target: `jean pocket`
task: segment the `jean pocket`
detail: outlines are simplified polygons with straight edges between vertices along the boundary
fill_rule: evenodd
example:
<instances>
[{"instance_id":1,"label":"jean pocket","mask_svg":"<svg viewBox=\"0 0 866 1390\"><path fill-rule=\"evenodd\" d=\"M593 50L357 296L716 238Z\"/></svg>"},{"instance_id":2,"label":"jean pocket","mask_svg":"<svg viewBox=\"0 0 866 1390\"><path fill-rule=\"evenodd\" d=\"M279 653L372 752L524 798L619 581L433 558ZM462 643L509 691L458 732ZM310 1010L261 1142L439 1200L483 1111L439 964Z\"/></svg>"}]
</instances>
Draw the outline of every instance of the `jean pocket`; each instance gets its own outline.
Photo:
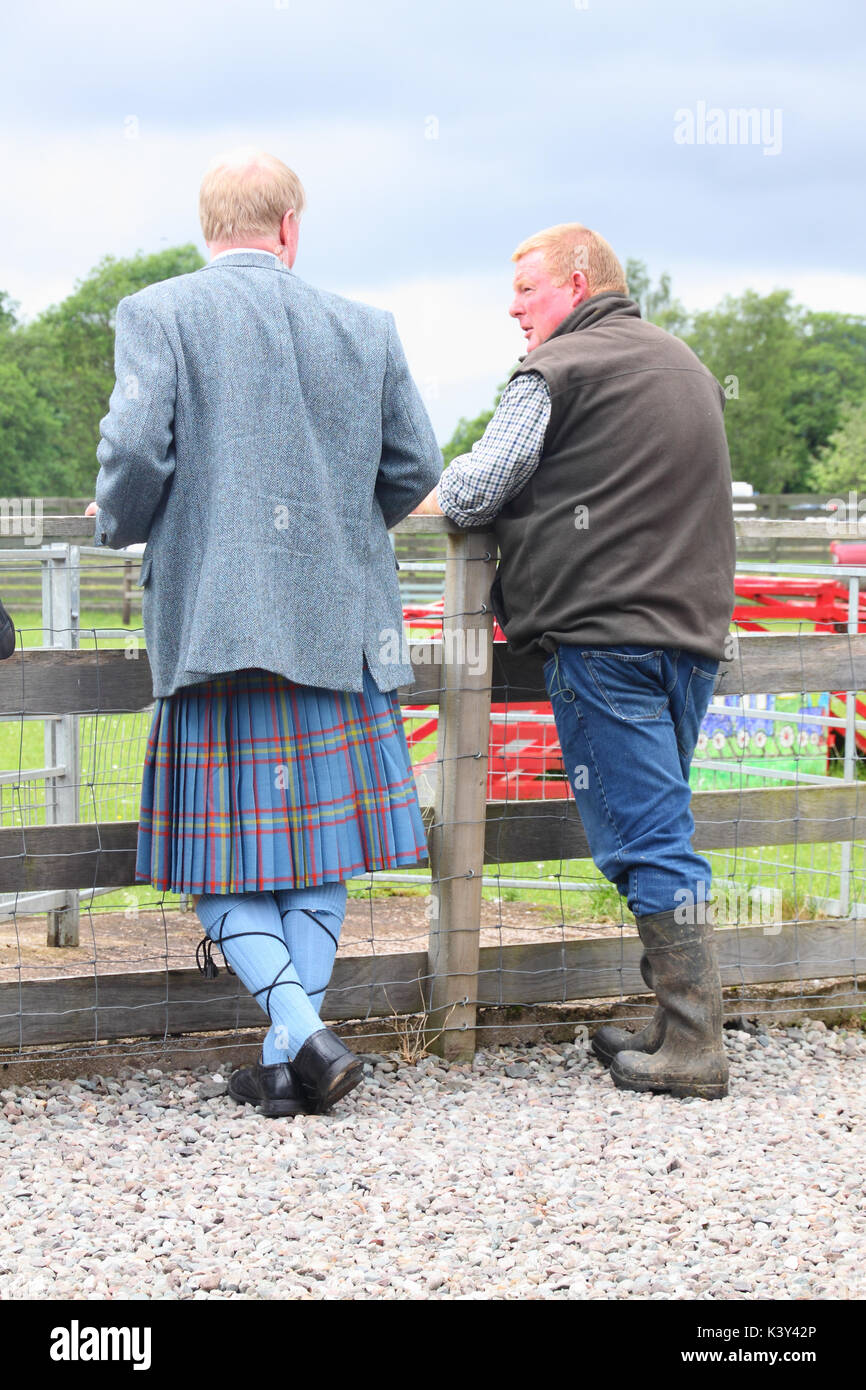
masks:
<instances>
[{"instance_id":1,"label":"jean pocket","mask_svg":"<svg viewBox=\"0 0 866 1390\"><path fill-rule=\"evenodd\" d=\"M714 693L717 669L709 670L694 664L690 674L685 705L686 709L691 709L696 713L698 724L702 720Z\"/></svg>"},{"instance_id":2,"label":"jean pocket","mask_svg":"<svg viewBox=\"0 0 866 1390\"><path fill-rule=\"evenodd\" d=\"M692 665L681 716L675 728L675 734L680 755L690 761L694 754L702 723L714 692L716 670L709 671L698 665Z\"/></svg>"},{"instance_id":3,"label":"jean pocket","mask_svg":"<svg viewBox=\"0 0 866 1390\"><path fill-rule=\"evenodd\" d=\"M626 722L639 722L659 719L670 704L663 685L661 670L662 651L654 650L634 654L605 650L583 651L582 656L593 682L610 710L620 719Z\"/></svg>"},{"instance_id":4,"label":"jean pocket","mask_svg":"<svg viewBox=\"0 0 866 1390\"><path fill-rule=\"evenodd\" d=\"M692 744L696 741L702 720L713 697L716 671L709 671L699 665L692 665L690 673L681 717L676 729L678 740L683 732L686 740Z\"/></svg>"},{"instance_id":5,"label":"jean pocket","mask_svg":"<svg viewBox=\"0 0 866 1390\"><path fill-rule=\"evenodd\" d=\"M716 666L713 670L708 670L700 666L693 665L690 678L690 684L695 677L699 678L698 685L702 680L708 683L708 687L712 690L712 685L716 678L718 667Z\"/></svg>"}]
</instances>

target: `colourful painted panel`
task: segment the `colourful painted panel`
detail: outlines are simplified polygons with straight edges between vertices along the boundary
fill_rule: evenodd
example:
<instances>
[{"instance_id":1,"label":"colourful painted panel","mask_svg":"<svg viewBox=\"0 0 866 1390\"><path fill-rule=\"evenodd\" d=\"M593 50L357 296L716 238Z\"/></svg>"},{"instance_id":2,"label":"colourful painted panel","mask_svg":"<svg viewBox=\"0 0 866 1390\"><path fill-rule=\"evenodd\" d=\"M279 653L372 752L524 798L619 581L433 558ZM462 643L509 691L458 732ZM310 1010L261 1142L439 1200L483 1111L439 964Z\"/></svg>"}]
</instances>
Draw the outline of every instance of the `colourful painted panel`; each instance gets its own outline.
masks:
<instances>
[{"instance_id":1,"label":"colourful painted panel","mask_svg":"<svg viewBox=\"0 0 866 1390\"><path fill-rule=\"evenodd\" d=\"M737 786L783 785L801 773L824 775L827 770L827 727L808 717L829 715L830 692L808 695L760 695L723 697L730 714L720 709L710 710L703 722L691 770L691 784L694 789L705 790ZM760 764L765 764L769 773L786 772L789 777L761 776ZM730 771L705 764L732 763ZM804 717L784 719L785 714ZM758 771L744 773L744 766Z\"/></svg>"}]
</instances>

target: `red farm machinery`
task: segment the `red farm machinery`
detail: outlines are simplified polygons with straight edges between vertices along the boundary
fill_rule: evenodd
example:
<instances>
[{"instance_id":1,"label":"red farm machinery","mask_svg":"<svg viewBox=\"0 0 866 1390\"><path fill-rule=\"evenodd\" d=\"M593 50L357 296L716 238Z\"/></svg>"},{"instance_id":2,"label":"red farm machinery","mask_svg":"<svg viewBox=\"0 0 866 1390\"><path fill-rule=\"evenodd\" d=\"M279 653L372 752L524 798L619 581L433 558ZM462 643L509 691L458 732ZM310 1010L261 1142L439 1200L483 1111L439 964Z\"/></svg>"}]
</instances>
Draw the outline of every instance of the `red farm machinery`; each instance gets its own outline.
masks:
<instances>
[{"instance_id":1,"label":"red farm machinery","mask_svg":"<svg viewBox=\"0 0 866 1390\"><path fill-rule=\"evenodd\" d=\"M487 796L491 801L566 798L569 792L550 703L541 700L493 705L491 711ZM802 632L848 632L850 596L848 580L822 576L737 575L735 583L736 601L733 617L741 632L792 631L792 625L802 625ZM443 602L407 605L403 611L411 636L435 639L441 632ZM829 714L839 724L826 730L827 761L840 757L843 749L847 699L845 692L829 692ZM405 713L413 724L406 734L411 749L418 750L436 733L437 715L427 716L424 708L406 706ZM834 562L851 565L866 563L866 545L832 542ZM866 593L859 592L857 606L857 631L866 633ZM866 691L856 695L856 718L866 724ZM415 761L416 770L435 763L435 752L425 750ZM856 732L857 752L866 758L866 726ZM506 641L498 623L494 623L493 642Z\"/></svg>"}]
</instances>

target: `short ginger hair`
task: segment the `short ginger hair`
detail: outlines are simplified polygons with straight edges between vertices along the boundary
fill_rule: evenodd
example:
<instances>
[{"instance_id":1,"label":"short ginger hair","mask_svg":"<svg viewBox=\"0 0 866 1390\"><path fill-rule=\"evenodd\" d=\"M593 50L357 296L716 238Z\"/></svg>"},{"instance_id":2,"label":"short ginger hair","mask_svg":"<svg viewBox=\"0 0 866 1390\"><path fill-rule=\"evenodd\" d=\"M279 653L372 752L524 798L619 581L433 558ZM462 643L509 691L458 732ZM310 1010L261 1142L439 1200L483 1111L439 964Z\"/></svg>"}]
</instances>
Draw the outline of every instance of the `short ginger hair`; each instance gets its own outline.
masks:
<instances>
[{"instance_id":1,"label":"short ginger hair","mask_svg":"<svg viewBox=\"0 0 866 1390\"><path fill-rule=\"evenodd\" d=\"M227 153L214 160L203 179L199 196L199 213L205 243L242 242L244 238L277 236L283 216L291 209L299 220L306 201L303 186L294 171L274 156L254 148L242 148Z\"/></svg>"},{"instance_id":2,"label":"short ginger hair","mask_svg":"<svg viewBox=\"0 0 866 1390\"><path fill-rule=\"evenodd\" d=\"M522 242L511 256L514 262L531 252L541 251L545 268L555 284L564 285L575 270L583 271L587 278L590 294L611 291L628 294L628 286L622 265L608 242L599 234L579 223L566 223L553 226L537 233Z\"/></svg>"}]
</instances>

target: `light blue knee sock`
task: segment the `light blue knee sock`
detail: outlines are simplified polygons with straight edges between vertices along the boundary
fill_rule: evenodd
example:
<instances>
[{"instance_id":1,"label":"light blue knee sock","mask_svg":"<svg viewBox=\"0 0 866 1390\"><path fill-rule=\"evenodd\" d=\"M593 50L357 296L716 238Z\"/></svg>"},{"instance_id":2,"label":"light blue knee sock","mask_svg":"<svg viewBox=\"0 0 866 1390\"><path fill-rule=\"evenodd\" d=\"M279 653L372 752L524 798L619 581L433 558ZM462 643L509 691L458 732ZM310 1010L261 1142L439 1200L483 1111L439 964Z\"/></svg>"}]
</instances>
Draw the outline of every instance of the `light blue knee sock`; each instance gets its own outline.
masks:
<instances>
[{"instance_id":1,"label":"light blue knee sock","mask_svg":"<svg viewBox=\"0 0 866 1390\"><path fill-rule=\"evenodd\" d=\"M263 1044L262 1063L269 1065L293 1059L309 1036L324 1027L314 1005L308 997L287 947L279 911L273 892L238 894L203 894L196 905L197 914L209 938L220 947L228 963L268 1015L272 1024Z\"/></svg>"},{"instance_id":2,"label":"light blue knee sock","mask_svg":"<svg viewBox=\"0 0 866 1390\"><path fill-rule=\"evenodd\" d=\"M315 887L275 890L274 897L282 919L284 938L289 954L311 1002L319 1014L332 971L347 903L347 885L341 881Z\"/></svg>"}]
</instances>

